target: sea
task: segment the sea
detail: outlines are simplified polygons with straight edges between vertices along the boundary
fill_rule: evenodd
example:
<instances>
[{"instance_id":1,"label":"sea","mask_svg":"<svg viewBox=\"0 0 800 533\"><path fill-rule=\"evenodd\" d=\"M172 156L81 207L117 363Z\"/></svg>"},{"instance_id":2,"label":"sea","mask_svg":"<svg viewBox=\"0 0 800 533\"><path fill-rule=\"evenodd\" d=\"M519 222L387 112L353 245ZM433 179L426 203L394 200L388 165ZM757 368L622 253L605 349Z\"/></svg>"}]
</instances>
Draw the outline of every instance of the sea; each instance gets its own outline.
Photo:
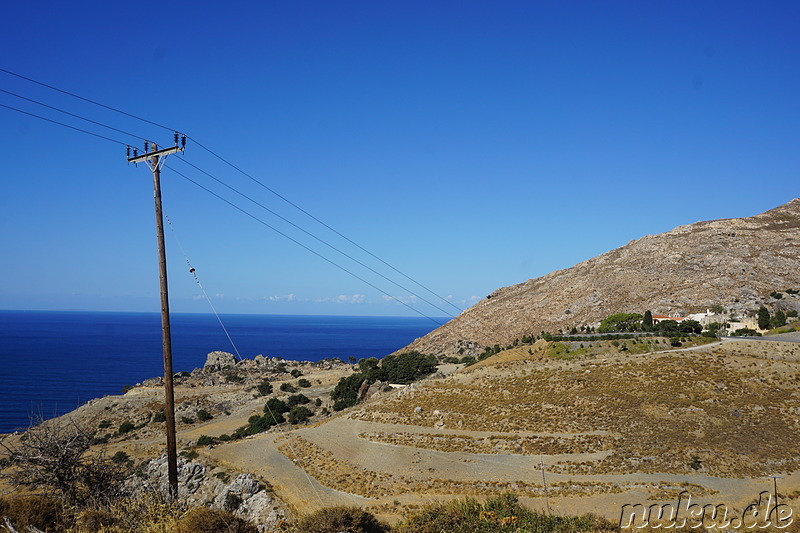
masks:
<instances>
[{"instance_id":1,"label":"sea","mask_svg":"<svg viewBox=\"0 0 800 533\"><path fill-rule=\"evenodd\" d=\"M67 312L58 311L0 311L0 434L28 427L32 420L57 416L73 410L90 399L121 393L123 388L163 374L161 319L159 313ZM326 358L381 357L399 349L436 328L438 324L427 318L403 317L313 316L281 315L221 315L219 321L214 314L178 314L171 314L171 323L174 372L189 371L203 366L208 353L217 350L240 353L243 358L252 358L258 355L305 361L318 361Z\"/></svg>"}]
</instances>

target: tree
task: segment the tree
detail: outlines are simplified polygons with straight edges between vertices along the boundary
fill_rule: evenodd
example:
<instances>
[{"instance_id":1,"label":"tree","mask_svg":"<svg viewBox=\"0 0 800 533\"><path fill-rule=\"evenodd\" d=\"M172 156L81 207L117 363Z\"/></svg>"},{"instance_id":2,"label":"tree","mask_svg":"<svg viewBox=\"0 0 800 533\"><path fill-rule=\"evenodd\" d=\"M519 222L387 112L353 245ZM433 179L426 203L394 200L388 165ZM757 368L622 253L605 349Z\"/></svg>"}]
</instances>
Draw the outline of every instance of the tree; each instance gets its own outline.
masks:
<instances>
[{"instance_id":1,"label":"tree","mask_svg":"<svg viewBox=\"0 0 800 533\"><path fill-rule=\"evenodd\" d=\"M723 314L725 311L722 305L720 304L713 304L709 309L712 313L717 314Z\"/></svg>"},{"instance_id":2,"label":"tree","mask_svg":"<svg viewBox=\"0 0 800 533\"><path fill-rule=\"evenodd\" d=\"M599 333L608 333L624 331L635 331L641 328L643 316L637 313L619 313L610 316L603 320L598 330Z\"/></svg>"},{"instance_id":3,"label":"tree","mask_svg":"<svg viewBox=\"0 0 800 533\"><path fill-rule=\"evenodd\" d=\"M763 330L769 328L770 324L770 314L767 308L762 305L758 311L758 327Z\"/></svg>"},{"instance_id":4,"label":"tree","mask_svg":"<svg viewBox=\"0 0 800 533\"><path fill-rule=\"evenodd\" d=\"M123 481L128 473L127 462L116 463L101 453L86 453L92 442L93 435L84 428L73 422L67 424L51 421L31 426L17 445L0 444L0 453L9 464L15 467L3 473L13 485L26 486L62 498L70 504L81 506L91 502L101 503L110 502L124 495Z\"/></svg>"},{"instance_id":5,"label":"tree","mask_svg":"<svg viewBox=\"0 0 800 533\"><path fill-rule=\"evenodd\" d=\"M772 318L770 325L774 328L780 327L786 325L786 315L783 310L778 310Z\"/></svg>"},{"instance_id":6,"label":"tree","mask_svg":"<svg viewBox=\"0 0 800 533\"><path fill-rule=\"evenodd\" d=\"M289 411L288 420L293 425L303 422L307 421L313 414L311 410L304 406L300 405L296 405Z\"/></svg>"},{"instance_id":7,"label":"tree","mask_svg":"<svg viewBox=\"0 0 800 533\"><path fill-rule=\"evenodd\" d=\"M674 320L664 320L655 325L655 330L663 333L677 333L680 331L678 322Z\"/></svg>"},{"instance_id":8,"label":"tree","mask_svg":"<svg viewBox=\"0 0 800 533\"><path fill-rule=\"evenodd\" d=\"M653 323L652 314L650 310L646 310L643 317L642 322L642 327L643 331L651 331L653 328Z\"/></svg>"},{"instance_id":9,"label":"tree","mask_svg":"<svg viewBox=\"0 0 800 533\"><path fill-rule=\"evenodd\" d=\"M703 327L698 321L691 319L685 319L679 323L679 330L684 333L694 333L698 334L702 331Z\"/></svg>"},{"instance_id":10,"label":"tree","mask_svg":"<svg viewBox=\"0 0 800 533\"><path fill-rule=\"evenodd\" d=\"M433 373L436 369L436 358L431 355L426 355L416 351L400 353L397 356L391 355L385 357L381 362L381 375L376 378L392 383L407 384Z\"/></svg>"}]
</instances>

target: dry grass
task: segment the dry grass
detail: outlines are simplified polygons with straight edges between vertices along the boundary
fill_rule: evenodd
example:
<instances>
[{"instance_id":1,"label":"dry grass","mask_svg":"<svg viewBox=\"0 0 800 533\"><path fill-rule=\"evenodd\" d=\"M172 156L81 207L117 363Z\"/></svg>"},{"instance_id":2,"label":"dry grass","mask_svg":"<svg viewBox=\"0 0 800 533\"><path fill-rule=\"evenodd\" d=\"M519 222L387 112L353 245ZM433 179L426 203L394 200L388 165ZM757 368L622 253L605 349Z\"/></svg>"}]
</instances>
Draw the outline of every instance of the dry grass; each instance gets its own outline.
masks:
<instances>
[{"instance_id":1,"label":"dry grass","mask_svg":"<svg viewBox=\"0 0 800 533\"><path fill-rule=\"evenodd\" d=\"M607 435L591 435L581 434L569 436L500 436L476 437L465 434L435 434L400 432L389 433L383 432L361 433L358 437L371 441L448 452L459 452L479 454L513 454L536 455L579 454L590 454L612 449L619 438Z\"/></svg>"},{"instance_id":2,"label":"dry grass","mask_svg":"<svg viewBox=\"0 0 800 533\"><path fill-rule=\"evenodd\" d=\"M755 477L796 470L800 465L795 446L800 440L800 366L784 354L781 361L750 357L736 352L735 342L720 348L632 357L623 355L606 359L541 363L529 361L506 361L495 367L488 366L446 379L433 381L357 411L353 416L366 420L471 431L576 434L599 432L610 435L598 445L605 450L612 441L615 449L608 456L588 465L563 463L554 470L566 473L695 473L691 465L696 456L702 473L727 477ZM375 440L452 451L463 445L462 451L492 448L488 441L435 437L375 436ZM528 441L517 453L543 453L536 446L571 453L586 452L586 442L574 439ZM789 355L798 348L787 347Z\"/></svg>"}]
</instances>

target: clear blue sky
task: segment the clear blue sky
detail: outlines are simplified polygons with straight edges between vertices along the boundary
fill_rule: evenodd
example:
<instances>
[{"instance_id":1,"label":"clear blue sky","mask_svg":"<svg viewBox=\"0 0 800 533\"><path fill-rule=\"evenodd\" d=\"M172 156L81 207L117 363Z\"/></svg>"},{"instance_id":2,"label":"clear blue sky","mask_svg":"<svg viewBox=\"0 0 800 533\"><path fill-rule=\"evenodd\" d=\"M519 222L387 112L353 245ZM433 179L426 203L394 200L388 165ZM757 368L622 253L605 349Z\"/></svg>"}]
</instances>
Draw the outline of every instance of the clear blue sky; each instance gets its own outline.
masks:
<instances>
[{"instance_id":1,"label":"clear blue sky","mask_svg":"<svg viewBox=\"0 0 800 533\"><path fill-rule=\"evenodd\" d=\"M800 162L800 5L796 2L679 1L513 2L60 2L5 2L2 19L0 67L90 98L185 132L383 259L462 307L498 288L570 266L639 237L700 220L754 215L797 197ZM151 178L146 166L127 166L124 147L0 108L0 146L3 192L0 196L0 309L159 310ZM163 173L164 208L217 310L226 313L413 314L410 310L276 234L167 169ZM432 297L189 142L184 158L428 299ZM171 141L170 133L1 73L0 87L165 144ZM405 302L412 295L343 258L171 156L167 163ZM208 308L169 229L167 239L173 311L208 312ZM131 143L137 141L0 93L1 102ZM441 311L419 304L421 313L442 317Z\"/></svg>"}]
</instances>

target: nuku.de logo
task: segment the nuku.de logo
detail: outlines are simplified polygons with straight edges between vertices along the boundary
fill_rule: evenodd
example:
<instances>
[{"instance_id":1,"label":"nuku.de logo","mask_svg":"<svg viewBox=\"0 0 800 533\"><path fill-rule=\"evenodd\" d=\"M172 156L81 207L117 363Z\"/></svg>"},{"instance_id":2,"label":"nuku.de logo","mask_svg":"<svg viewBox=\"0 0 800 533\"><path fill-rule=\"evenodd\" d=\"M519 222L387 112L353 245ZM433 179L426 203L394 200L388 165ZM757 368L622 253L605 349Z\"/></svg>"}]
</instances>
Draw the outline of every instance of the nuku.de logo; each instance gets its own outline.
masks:
<instances>
[{"instance_id":1,"label":"nuku.de logo","mask_svg":"<svg viewBox=\"0 0 800 533\"><path fill-rule=\"evenodd\" d=\"M787 528L793 521L793 511L788 505L777 503L769 491L760 492L757 502L748 505L740 515L732 513L726 504L708 504L702 505L691 502L691 494L686 490L679 494L677 503L653 504L646 506L642 504L624 504L621 511L619 525L620 529L662 528L667 529L674 528L678 529L686 527L712 529L761 529L772 526L779 529Z\"/></svg>"}]
</instances>

